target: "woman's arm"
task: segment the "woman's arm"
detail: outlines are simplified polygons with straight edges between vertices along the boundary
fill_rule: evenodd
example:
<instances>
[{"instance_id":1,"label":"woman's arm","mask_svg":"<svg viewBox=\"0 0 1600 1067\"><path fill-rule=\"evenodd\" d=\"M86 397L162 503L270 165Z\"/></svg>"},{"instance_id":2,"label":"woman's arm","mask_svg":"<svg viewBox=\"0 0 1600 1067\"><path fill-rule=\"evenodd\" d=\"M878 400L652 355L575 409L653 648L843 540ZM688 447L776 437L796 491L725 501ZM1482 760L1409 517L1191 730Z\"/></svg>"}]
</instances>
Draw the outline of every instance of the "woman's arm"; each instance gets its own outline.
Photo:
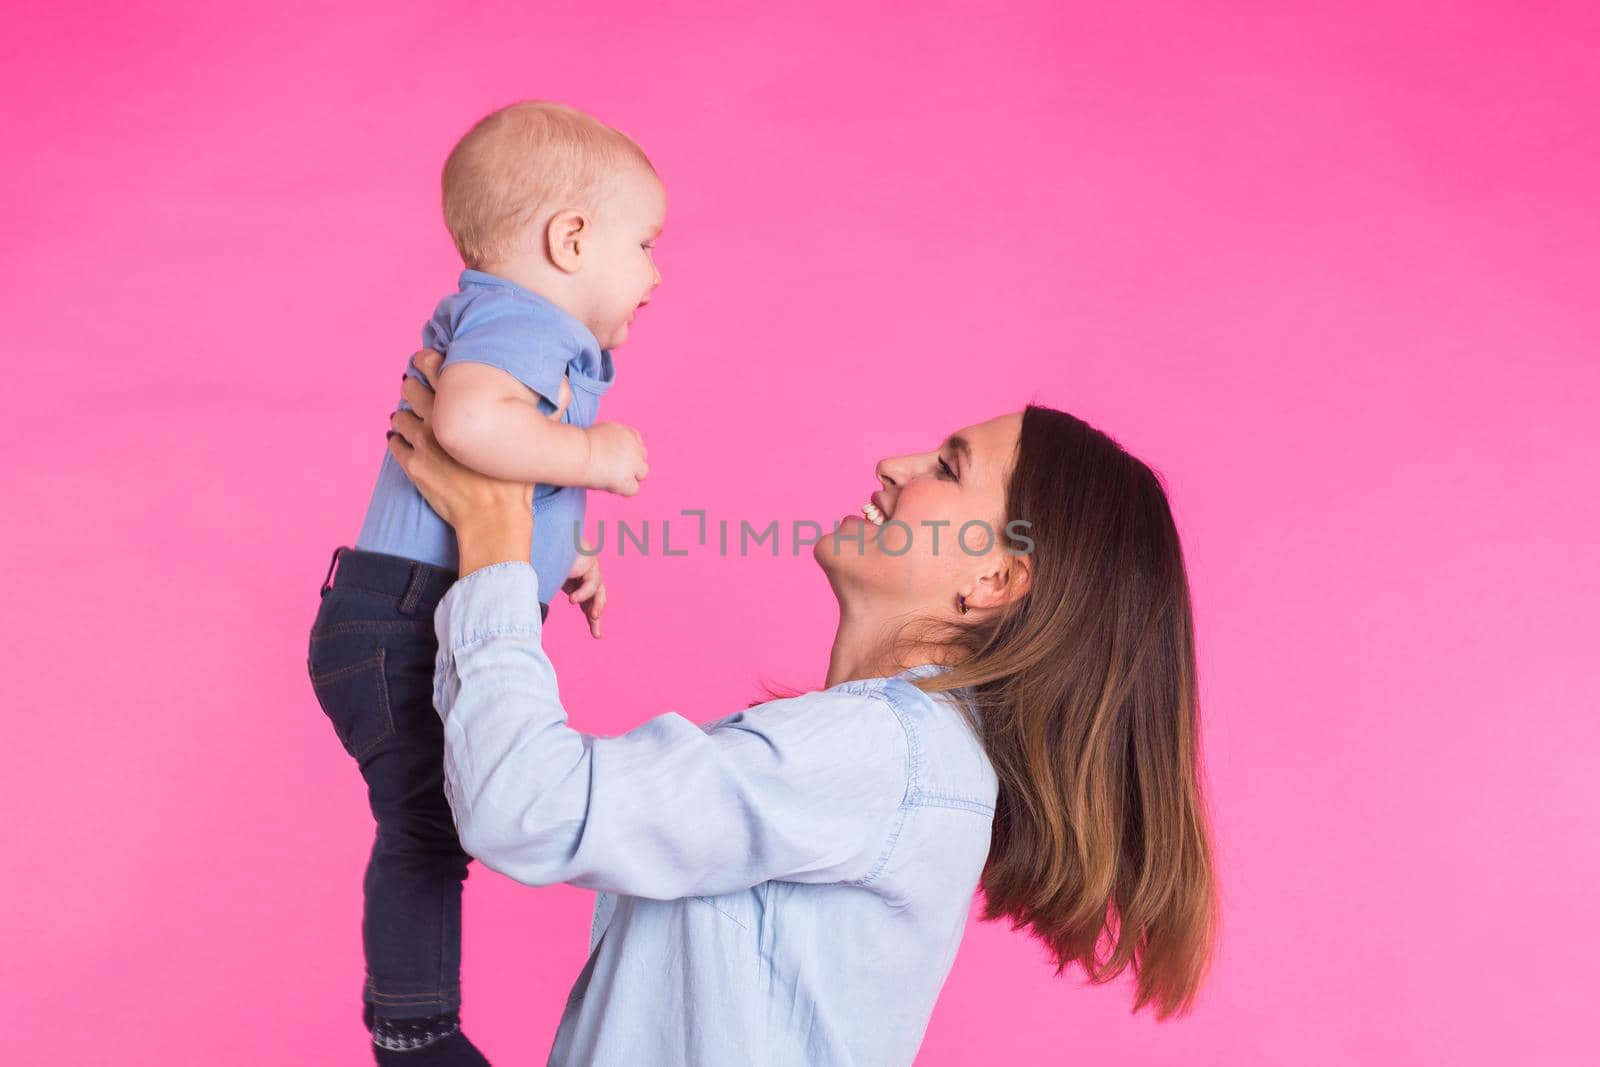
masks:
<instances>
[{"instance_id":1,"label":"woman's arm","mask_svg":"<svg viewBox=\"0 0 1600 1067\"><path fill-rule=\"evenodd\" d=\"M863 881L876 872L886 854L909 782L909 744L895 708L869 685L771 702L702 727L673 712L661 715L618 737L595 737L569 728L552 665L541 649L535 572L523 561L483 567L451 588L435 615L441 651L434 700L444 722L446 789L464 849L488 866L527 884L562 883L660 899L730 892L774 879L805 882Z\"/></svg>"},{"instance_id":2,"label":"woman's arm","mask_svg":"<svg viewBox=\"0 0 1600 1067\"><path fill-rule=\"evenodd\" d=\"M416 412L396 412L390 449L436 511L458 529L462 579L445 597L434 616L441 651L434 700L445 726L447 792L465 850L496 870L533 885L559 882L662 899L727 892L769 880L845 881L870 879L885 858L910 780L909 743L896 709L870 686L837 689L769 703L702 727L677 714L660 715L618 738L596 737L569 728L553 668L541 649L535 573L525 560L531 525L527 487L487 478L456 463L438 447L429 430L430 398L422 385L408 381L405 396ZM417 357L418 368L431 376L439 366L437 355Z\"/></svg>"}]
</instances>

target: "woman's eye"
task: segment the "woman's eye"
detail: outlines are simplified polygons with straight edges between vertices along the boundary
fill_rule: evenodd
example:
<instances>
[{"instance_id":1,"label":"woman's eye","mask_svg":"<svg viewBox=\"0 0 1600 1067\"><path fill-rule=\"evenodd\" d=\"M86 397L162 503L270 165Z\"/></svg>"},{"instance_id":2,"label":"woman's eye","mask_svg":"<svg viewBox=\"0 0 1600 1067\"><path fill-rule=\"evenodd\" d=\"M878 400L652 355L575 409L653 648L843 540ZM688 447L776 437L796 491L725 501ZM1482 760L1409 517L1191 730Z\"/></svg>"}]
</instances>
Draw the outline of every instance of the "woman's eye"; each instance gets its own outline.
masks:
<instances>
[{"instance_id":1,"label":"woman's eye","mask_svg":"<svg viewBox=\"0 0 1600 1067\"><path fill-rule=\"evenodd\" d=\"M940 469L942 477L947 477L954 481L955 477L953 471L945 459L942 456L938 458L938 465Z\"/></svg>"}]
</instances>

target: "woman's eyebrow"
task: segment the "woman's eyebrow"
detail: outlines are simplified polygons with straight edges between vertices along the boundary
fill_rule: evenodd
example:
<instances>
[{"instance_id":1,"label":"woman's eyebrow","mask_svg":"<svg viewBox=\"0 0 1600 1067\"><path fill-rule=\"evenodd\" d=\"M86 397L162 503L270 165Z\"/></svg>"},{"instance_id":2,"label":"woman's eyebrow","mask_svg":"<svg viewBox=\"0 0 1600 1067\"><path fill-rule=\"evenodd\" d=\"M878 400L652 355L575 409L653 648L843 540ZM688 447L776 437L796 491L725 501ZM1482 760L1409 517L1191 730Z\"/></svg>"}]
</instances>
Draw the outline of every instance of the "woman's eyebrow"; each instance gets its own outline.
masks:
<instances>
[{"instance_id":1,"label":"woman's eyebrow","mask_svg":"<svg viewBox=\"0 0 1600 1067\"><path fill-rule=\"evenodd\" d=\"M971 449L968 440L960 434L950 436L944 446L956 451L963 465L970 465Z\"/></svg>"}]
</instances>

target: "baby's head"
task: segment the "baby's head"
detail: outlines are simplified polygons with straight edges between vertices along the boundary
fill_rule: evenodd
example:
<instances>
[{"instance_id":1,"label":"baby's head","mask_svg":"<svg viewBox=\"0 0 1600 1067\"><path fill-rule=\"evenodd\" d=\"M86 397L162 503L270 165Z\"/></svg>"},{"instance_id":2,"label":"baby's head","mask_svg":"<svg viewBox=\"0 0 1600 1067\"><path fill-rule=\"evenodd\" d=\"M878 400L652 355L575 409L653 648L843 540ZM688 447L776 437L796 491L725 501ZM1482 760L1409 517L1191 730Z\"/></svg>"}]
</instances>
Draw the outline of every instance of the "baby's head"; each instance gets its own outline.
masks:
<instances>
[{"instance_id":1,"label":"baby's head","mask_svg":"<svg viewBox=\"0 0 1600 1067\"><path fill-rule=\"evenodd\" d=\"M585 323L605 349L623 344L636 309L648 302L661 277L652 260L652 248L664 222L666 193L640 146L625 135L576 110L552 102L517 103L486 116L465 135L449 155L443 171L443 205L446 224L466 266L513 280L551 300Z\"/></svg>"}]
</instances>

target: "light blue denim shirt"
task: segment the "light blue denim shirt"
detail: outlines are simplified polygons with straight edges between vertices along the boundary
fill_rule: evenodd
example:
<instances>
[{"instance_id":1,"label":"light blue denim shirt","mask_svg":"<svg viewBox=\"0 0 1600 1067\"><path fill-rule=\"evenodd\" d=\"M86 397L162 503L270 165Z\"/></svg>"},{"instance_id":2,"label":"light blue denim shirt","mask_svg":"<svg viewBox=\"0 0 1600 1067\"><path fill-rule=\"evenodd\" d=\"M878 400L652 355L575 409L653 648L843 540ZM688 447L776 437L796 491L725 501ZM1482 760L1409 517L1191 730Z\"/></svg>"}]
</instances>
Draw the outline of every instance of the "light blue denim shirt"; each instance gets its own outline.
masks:
<instances>
[{"instance_id":1,"label":"light blue denim shirt","mask_svg":"<svg viewBox=\"0 0 1600 1067\"><path fill-rule=\"evenodd\" d=\"M446 791L465 850L492 869L532 886L564 882L598 891L587 962L572 989L548 1059L553 1065L751 1067L911 1064L959 944L989 847L997 781L981 745L949 697L924 694L908 681L935 666L769 702L701 725L668 711L615 738L589 735L569 728L552 665L543 653L533 571L518 562L479 569L455 585L438 606L435 705L444 723Z\"/></svg>"},{"instance_id":2,"label":"light blue denim shirt","mask_svg":"<svg viewBox=\"0 0 1600 1067\"><path fill-rule=\"evenodd\" d=\"M553 413L564 375L570 384L572 398L561 421L586 428L597 420L600 399L614 381L614 360L582 322L541 296L513 282L485 272L466 270L460 275L459 290L440 301L421 334L424 346L444 353L444 367L461 362L484 363L507 372L541 397L540 411ZM356 547L455 569L458 559L455 534L424 500L386 449ZM567 577L577 553L573 524L581 525L585 515L586 489L540 485L534 490L535 535L530 545L530 559L539 576L539 601L550 603ZM420 378L414 366L408 365L407 375Z\"/></svg>"}]
</instances>

